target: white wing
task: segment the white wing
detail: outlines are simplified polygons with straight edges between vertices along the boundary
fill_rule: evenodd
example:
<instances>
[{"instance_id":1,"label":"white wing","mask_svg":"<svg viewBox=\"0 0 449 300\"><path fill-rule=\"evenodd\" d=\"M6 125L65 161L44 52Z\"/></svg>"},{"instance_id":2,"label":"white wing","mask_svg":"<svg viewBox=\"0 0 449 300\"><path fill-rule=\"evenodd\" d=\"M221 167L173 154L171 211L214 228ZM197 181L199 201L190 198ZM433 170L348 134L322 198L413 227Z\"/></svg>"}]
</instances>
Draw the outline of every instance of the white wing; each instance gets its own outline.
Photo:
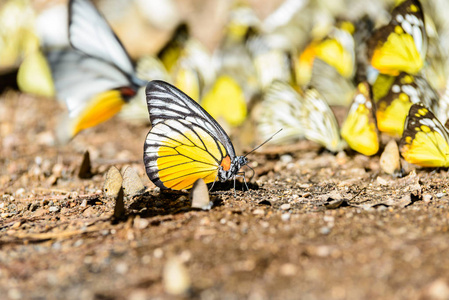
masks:
<instances>
[{"instance_id":1,"label":"white wing","mask_svg":"<svg viewBox=\"0 0 449 300\"><path fill-rule=\"evenodd\" d=\"M345 143L340 136L338 124L335 116L329 106L319 93L314 88L309 88L305 93L303 100L303 108L301 111L302 115L301 120L302 120L306 138L322 145L332 152L336 152L341 150L345 147Z\"/></svg>"},{"instance_id":2,"label":"white wing","mask_svg":"<svg viewBox=\"0 0 449 300\"><path fill-rule=\"evenodd\" d=\"M280 144L299 139L304 138L304 130L300 114L303 106L301 101L301 97L288 83L280 81L274 81L267 90L260 108L260 115L257 127L262 140L265 140L272 136L277 131L282 128L283 130L279 135L274 142Z\"/></svg>"},{"instance_id":3,"label":"white wing","mask_svg":"<svg viewBox=\"0 0 449 300\"><path fill-rule=\"evenodd\" d=\"M46 56L50 66L58 98L66 102L69 111L69 115L73 117L79 113L93 96L102 92L112 89L125 86L130 86L131 84L127 76L114 66L104 61L92 57L73 49L60 50L48 52Z\"/></svg>"},{"instance_id":4,"label":"white wing","mask_svg":"<svg viewBox=\"0 0 449 300\"><path fill-rule=\"evenodd\" d=\"M71 45L75 48L93 57L101 59L115 65L126 74L131 75L134 73L134 68L130 59L126 51L104 18L95 7L90 0L71 0L69 6L69 37Z\"/></svg>"}]
</instances>

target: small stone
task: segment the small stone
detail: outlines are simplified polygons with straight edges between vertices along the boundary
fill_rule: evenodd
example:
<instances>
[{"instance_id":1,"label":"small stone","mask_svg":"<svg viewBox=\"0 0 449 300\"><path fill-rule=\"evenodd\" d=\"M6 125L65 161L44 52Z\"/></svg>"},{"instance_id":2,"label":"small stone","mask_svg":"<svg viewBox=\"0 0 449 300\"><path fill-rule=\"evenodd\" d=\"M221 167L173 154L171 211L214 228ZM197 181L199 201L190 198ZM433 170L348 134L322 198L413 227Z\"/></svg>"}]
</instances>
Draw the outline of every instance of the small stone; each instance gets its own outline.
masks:
<instances>
[{"instance_id":1,"label":"small stone","mask_svg":"<svg viewBox=\"0 0 449 300\"><path fill-rule=\"evenodd\" d=\"M280 157L280 161L286 164L292 162L293 158L291 155L286 154L284 155L283 155Z\"/></svg>"},{"instance_id":2,"label":"small stone","mask_svg":"<svg viewBox=\"0 0 449 300\"><path fill-rule=\"evenodd\" d=\"M399 151L398 146L395 140L390 140L387 144L384 151L381 155L380 160L380 165L382 170L386 173L390 175L396 175L394 176L401 174L401 167Z\"/></svg>"},{"instance_id":3,"label":"small stone","mask_svg":"<svg viewBox=\"0 0 449 300\"><path fill-rule=\"evenodd\" d=\"M163 281L165 290L168 294L175 295L183 295L187 294L191 287L191 281L187 269L180 259L176 257L171 257L173 258L169 258L164 267L163 272Z\"/></svg>"},{"instance_id":4,"label":"small stone","mask_svg":"<svg viewBox=\"0 0 449 300\"><path fill-rule=\"evenodd\" d=\"M425 203L430 203L430 202L432 199L432 195L430 194L424 194L423 193L422 198Z\"/></svg>"},{"instance_id":5,"label":"small stone","mask_svg":"<svg viewBox=\"0 0 449 300\"><path fill-rule=\"evenodd\" d=\"M10 217L11 214L9 213L4 213L0 214L1 219L2 218L6 218Z\"/></svg>"},{"instance_id":6,"label":"small stone","mask_svg":"<svg viewBox=\"0 0 449 300\"><path fill-rule=\"evenodd\" d=\"M280 274L283 276L292 276L296 275L297 271L297 267L293 264L289 263L284 263L286 264L281 265L280 270Z\"/></svg>"},{"instance_id":7,"label":"small stone","mask_svg":"<svg viewBox=\"0 0 449 300\"><path fill-rule=\"evenodd\" d=\"M191 202L191 207L206 210L210 210L212 206L212 202L210 201L209 192L207 186L202 178L196 180L189 194L189 198Z\"/></svg>"},{"instance_id":8,"label":"small stone","mask_svg":"<svg viewBox=\"0 0 449 300\"><path fill-rule=\"evenodd\" d=\"M291 207L291 205L287 203L286 204L282 204L280 207L281 210L289 210Z\"/></svg>"},{"instance_id":9,"label":"small stone","mask_svg":"<svg viewBox=\"0 0 449 300\"><path fill-rule=\"evenodd\" d=\"M431 283L425 288L421 298L419 299L440 300L445 300L449 299L449 287L446 281L442 279L437 279Z\"/></svg>"},{"instance_id":10,"label":"small stone","mask_svg":"<svg viewBox=\"0 0 449 300\"><path fill-rule=\"evenodd\" d=\"M163 250L160 248L156 248L153 253L154 257L157 258L162 258L162 257L164 254Z\"/></svg>"},{"instance_id":11,"label":"small stone","mask_svg":"<svg viewBox=\"0 0 449 300\"><path fill-rule=\"evenodd\" d=\"M441 198L445 196L447 194L445 193L437 193L436 196L437 198Z\"/></svg>"},{"instance_id":12,"label":"small stone","mask_svg":"<svg viewBox=\"0 0 449 300\"><path fill-rule=\"evenodd\" d=\"M89 151L86 150L83 155L82 162L81 162L78 174L78 177L82 179L86 179L91 178L93 174L92 175L90 156Z\"/></svg>"},{"instance_id":13,"label":"small stone","mask_svg":"<svg viewBox=\"0 0 449 300\"><path fill-rule=\"evenodd\" d=\"M80 205L80 207L86 207L87 205L87 199L84 199Z\"/></svg>"},{"instance_id":14,"label":"small stone","mask_svg":"<svg viewBox=\"0 0 449 300\"><path fill-rule=\"evenodd\" d=\"M20 221L18 221L14 223L11 227L12 229L16 229L20 227L22 224L22 222Z\"/></svg>"},{"instance_id":15,"label":"small stone","mask_svg":"<svg viewBox=\"0 0 449 300\"><path fill-rule=\"evenodd\" d=\"M19 188L15 193L16 196L21 196L25 193L25 189L23 188Z\"/></svg>"},{"instance_id":16,"label":"small stone","mask_svg":"<svg viewBox=\"0 0 449 300\"><path fill-rule=\"evenodd\" d=\"M148 227L149 223L150 223L148 219L143 219L139 217L138 219L137 216L134 220L134 225L133 223L134 228L140 229L144 229Z\"/></svg>"},{"instance_id":17,"label":"small stone","mask_svg":"<svg viewBox=\"0 0 449 300\"><path fill-rule=\"evenodd\" d=\"M330 233L331 231L331 229L329 227L325 226L324 226L320 228L320 233L324 235L326 235Z\"/></svg>"},{"instance_id":18,"label":"small stone","mask_svg":"<svg viewBox=\"0 0 449 300\"><path fill-rule=\"evenodd\" d=\"M381 185L385 186L388 185L388 181L383 178L379 176L378 175L377 179L376 179L378 184Z\"/></svg>"},{"instance_id":19,"label":"small stone","mask_svg":"<svg viewBox=\"0 0 449 300\"><path fill-rule=\"evenodd\" d=\"M291 217L291 214L289 213L285 213L281 215L282 222L283 221L289 221Z\"/></svg>"},{"instance_id":20,"label":"small stone","mask_svg":"<svg viewBox=\"0 0 449 300\"><path fill-rule=\"evenodd\" d=\"M115 268L115 271L119 274L123 275L127 273L129 268L127 264L123 262L121 262L117 264Z\"/></svg>"},{"instance_id":21,"label":"small stone","mask_svg":"<svg viewBox=\"0 0 449 300\"><path fill-rule=\"evenodd\" d=\"M255 209L252 213L255 215L263 215L265 214L265 210L261 209Z\"/></svg>"}]
</instances>

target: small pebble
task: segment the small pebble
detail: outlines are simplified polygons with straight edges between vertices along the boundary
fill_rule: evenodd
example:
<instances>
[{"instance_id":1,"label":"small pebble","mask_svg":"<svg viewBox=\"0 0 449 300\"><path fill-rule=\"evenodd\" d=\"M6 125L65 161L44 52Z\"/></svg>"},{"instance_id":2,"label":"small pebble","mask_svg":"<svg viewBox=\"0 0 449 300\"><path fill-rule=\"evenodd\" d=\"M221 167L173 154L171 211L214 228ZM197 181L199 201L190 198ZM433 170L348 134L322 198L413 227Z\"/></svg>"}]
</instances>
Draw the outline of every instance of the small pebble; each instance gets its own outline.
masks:
<instances>
[{"instance_id":1,"label":"small pebble","mask_svg":"<svg viewBox=\"0 0 449 300\"><path fill-rule=\"evenodd\" d=\"M182 295L187 294L191 287L191 282L189 274L187 269L178 257L169 258L164 267L163 272L163 281L165 290L168 294L173 295Z\"/></svg>"},{"instance_id":2,"label":"small pebble","mask_svg":"<svg viewBox=\"0 0 449 300\"><path fill-rule=\"evenodd\" d=\"M20 196L24 194L25 193L25 189L23 188L19 188L15 193L16 196Z\"/></svg>"},{"instance_id":3,"label":"small pebble","mask_svg":"<svg viewBox=\"0 0 449 300\"><path fill-rule=\"evenodd\" d=\"M447 194L445 193L437 193L436 196L437 198L441 198L445 196Z\"/></svg>"},{"instance_id":4,"label":"small pebble","mask_svg":"<svg viewBox=\"0 0 449 300\"><path fill-rule=\"evenodd\" d=\"M380 161L380 165L382 170L386 173L390 175L400 174L401 168L400 158L398 146L395 140L390 140L386 146L383 153L381 154Z\"/></svg>"},{"instance_id":5,"label":"small pebble","mask_svg":"<svg viewBox=\"0 0 449 300\"><path fill-rule=\"evenodd\" d=\"M430 194L424 194L422 197L422 198L425 203L429 203L432 199L432 195Z\"/></svg>"},{"instance_id":6,"label":"small pebble","mask_svg":"<svg viewBox=\"0 0 449 300\"><path fill-rule=\"evenodd\" d=\"M330 233L331 231L332 230L328 227L326 226L322 227L321 226L320 232L321 234L326 235Z\"/></svg>"},{"instance_id":7,"label":"small pebble","mask_svg":"<svg viewBox=\"0 0 449 300\"><path fill-rule=\"evenodd\" d=\"M115 271L119 274L123 275L127 273L129 268L127 264L123 262L121 262L117 264L115 268Z\"/></svg>"},{"instance_id":8,"label":"small pebble","mask_svg":"<svg viewBox=\"0 0 449 300\"><path fill-rule=\"evenodd\" d=\"M291 207L291 205L287 203L286 204L282 204L280 207L281 210L289 210Z\"/></svg>"},{"instance_id":9,"label":"small pebble","mask_svg":"<svg viewBox=\"0 0 449 300\"><path fill-rule=\"evenodd\" d=\"M281 215L282 222L283 221L289 221L291 217L291 214L289 213L285 213Z\"/></svg>"},{"instance_id":10,"label":"small pebble","mask_svg":"<svg viewBox=\"0 0 449 300\"><path fill-rule=\"evenodd\" d=\"M266 212L262 209L255 209L252 213L255 215L264 215L265 213Z\"/></svg>"},{"instance_id":11,"label":"small pebble","mask_svg":"<svg viewBox=\"0 0 449 300\"><path fill-rule=\"evenodd\" d=\"M206 210L210 210L212 206L212 202L210 201L209 192L207 186L202 178L201 178L197 180L196 180L191 190L190 189L189 198L191 203L191 207Z\"/></svg>"},{"instance_id":12,"label":"small pebble","mask_svg":"<svg viewBox=\"0 0 449 300\"><path fill-rule=\"evenodd\" d=\"M387 179L386 181L384 178L383 178L379 176L378 175L377 180L376 178L378 184L380 185L384 185L384 186L388 185Z\"/></svg>"},{"instance_id":13,"label":"small pebble","mask_svg":"<svg viewBox=\"0 0 449 300\"><path fill-rule=\"evenodd\" d=\"M157 258L162 258L162 257L164 253L162 249L158 248L156 248L153 253L154 257Z\"/></svg>"},{"instance_id":14,"label":"small pebble","mask_svg":"<svg viewBox=\"0 0 449 300\"><path fill-rule=\"evenodd\" d=\"M86 207L87 205L87 201L85 198L80 205L80 207Z\"/></svg>"},{"instance_id":15,"label":"small pebble","mask_svg":"<svg viewBox=\"0 0 449 300\"><path fill-rule=\"evenodd\" d=\"M59 212L60 210L61 209L57 206L50 206L49 208L49 212Z\"/></svg>"}]
</instances>

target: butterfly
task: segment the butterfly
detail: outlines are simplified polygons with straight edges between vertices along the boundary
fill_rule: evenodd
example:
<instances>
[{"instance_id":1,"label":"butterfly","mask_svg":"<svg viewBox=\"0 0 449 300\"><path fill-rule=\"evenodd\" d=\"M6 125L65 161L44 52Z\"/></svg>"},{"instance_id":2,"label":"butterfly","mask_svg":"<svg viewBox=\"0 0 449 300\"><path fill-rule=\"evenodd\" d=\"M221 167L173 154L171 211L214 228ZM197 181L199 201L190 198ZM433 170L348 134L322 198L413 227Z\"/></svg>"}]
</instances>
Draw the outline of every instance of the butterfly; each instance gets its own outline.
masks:
<instances>
[{"instance_id":1,"label":"butterfly","mask_svg":"<svg viewBox=\"0 0 449 300\"><path fill-rule=\"evenodd\" d=\"M371 65L381 73L396 76L402 71L412 74L418 73L423 67L427 51L427 38L422 7L418 0L406 0L393 9L391 16L391 20L388 25L383 26L375 31L367 43L367 55Z\"/></svg>"},{"instance_id":2,"label":"butterfly","mask_svg":"<svg viewBox=\"0 0 449 300\"><path fill-rule=\"evenodd\" d=\"M421 103L417 103L412 105L406 120L404 132L399 145L400 151L406 161L423 167L449 167L449 132L440 122L428 108Z\"/></svg>"},{"instance_id":3,"label":"butterfly","mask_svg":"<svg viewBox=\"0 0 449 300\"><path fill-rule=\"evenodd\" d=\"M203 108L187 95L175 87L163 81L154 80L148 83L146 89L146 98L152 127L146 138L144 146L144 159L147 175L154 184L160 188L178 190L191 188L196 180L202 178L206 183L215 182L216 180L225 181L239 176L239 169L248 163L246 156L236 156L233 145L225 131Z\"/></svg>"},{"instance_id":4,"label":"butterfly","mask_svg":"<svg viewBox=\"0 0 449 300\"><path fill-rule=\"evenodd\" d=\"M146 81L139 79L135 74L135 69L127 52L104 18L89 0L70 0L69 5L69 41L73 48L48 52L47 57L52 73L58 97L66 102L70 119L64 124L60 125L58 134L61 140L68 140L84 129L95 126L109 119L121 110L122 106L135 96L139 87L144 85Z\"/></svg>"},{"instance_id":5,"label":"butterfly","mask_svg":"<svg viewBox=\"0 0 449 300\"><path fill-rule=\"evenodd\" d=\"M408 112L413 103L422 102L427 106L432 108L432 110L437 111L438 101L438 96L425 79L419 76L415 76L401 72L397 77L393 78L383 75L379 77L374 84L375 93L376 111L377 123L379 130L393 136L401 136L404 128L404 122ZM388 90L386 94L381 89Z\"/></svg>"},{"instance_id":6,"label":"butterfly","mask_svg":"<svg viewBox=\"0 0 449 300\"><path fill-rule=\"evenodd\" d=\"M280 81L274 81L267 91L261 105L261 112L262 114L258 123L258 130L261 135L270 134L279 126L283 128L284 134L279 137L278 141L283 143L298 139L305 138L320 144L332 152L337 152L341 150L345 147L345 143L340 136L338 124L335 116L329 106L317 90L313 88L309 88L302 94L298 93L290 84Z\"/></svg>"},{"instance_id":7,"label":"butterfly","mask_svg":"<svg viewBox=\"0 0 449 300\"><path fill-rule=\"evenodd\" d=\"M376 154L379 149L379 144L380 140L375 113L375 108L371 99L369 83L363 82L358 85L358 87L353 102L350 107L346 118L341 129L341 135L347 142L350 148L362 154L369 156Z\"/></svg>"}]
</instances>

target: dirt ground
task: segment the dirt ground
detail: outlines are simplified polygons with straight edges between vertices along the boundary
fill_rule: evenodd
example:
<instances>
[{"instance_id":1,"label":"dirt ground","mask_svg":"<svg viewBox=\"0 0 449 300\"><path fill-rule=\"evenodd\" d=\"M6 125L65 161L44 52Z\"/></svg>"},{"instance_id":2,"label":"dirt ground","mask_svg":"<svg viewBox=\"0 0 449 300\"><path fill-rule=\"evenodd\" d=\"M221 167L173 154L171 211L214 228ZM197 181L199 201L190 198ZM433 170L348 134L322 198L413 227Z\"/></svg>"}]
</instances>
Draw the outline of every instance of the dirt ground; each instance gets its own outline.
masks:
<instances>
[{"instance_id":1,"label":"dirt ground","mask_svg":"<svg viewBox=\"0 0 449 300\"><path fill-rule=\"evenodd\" d=\"M447 170L417 170L400 179L383 174L379 166L379 156L369 158L348 152L335 155L321 150L311 142L302 142L289 148L268 146L250 156L250 165L256 172L249 191L243 191L239 185L236 194L226 186L218 186L212 194L214 205L210 211L192 210L186 193L160 193L146 177L142 160L143 141L150 127L126 123L118 118L80 134L66 146L55 146L54 128L61 109L56 101L9 92L0 98L1 156L0 161L0 294L2 299L165 299L169 298L238 299L449 299L449 206ZM112 224L111 219L115 202L102 194L105 173L112 164L120 168L129 165L135 169L147 187L146 194L125 199L126 220ZM90 153L93 177L86 179L77 178L83 154L87 149ZM177 295L170 283L185 282L183 294ZM169 265L174 265L174 272L165 272Z\"/></svg>"}]
</instances>

